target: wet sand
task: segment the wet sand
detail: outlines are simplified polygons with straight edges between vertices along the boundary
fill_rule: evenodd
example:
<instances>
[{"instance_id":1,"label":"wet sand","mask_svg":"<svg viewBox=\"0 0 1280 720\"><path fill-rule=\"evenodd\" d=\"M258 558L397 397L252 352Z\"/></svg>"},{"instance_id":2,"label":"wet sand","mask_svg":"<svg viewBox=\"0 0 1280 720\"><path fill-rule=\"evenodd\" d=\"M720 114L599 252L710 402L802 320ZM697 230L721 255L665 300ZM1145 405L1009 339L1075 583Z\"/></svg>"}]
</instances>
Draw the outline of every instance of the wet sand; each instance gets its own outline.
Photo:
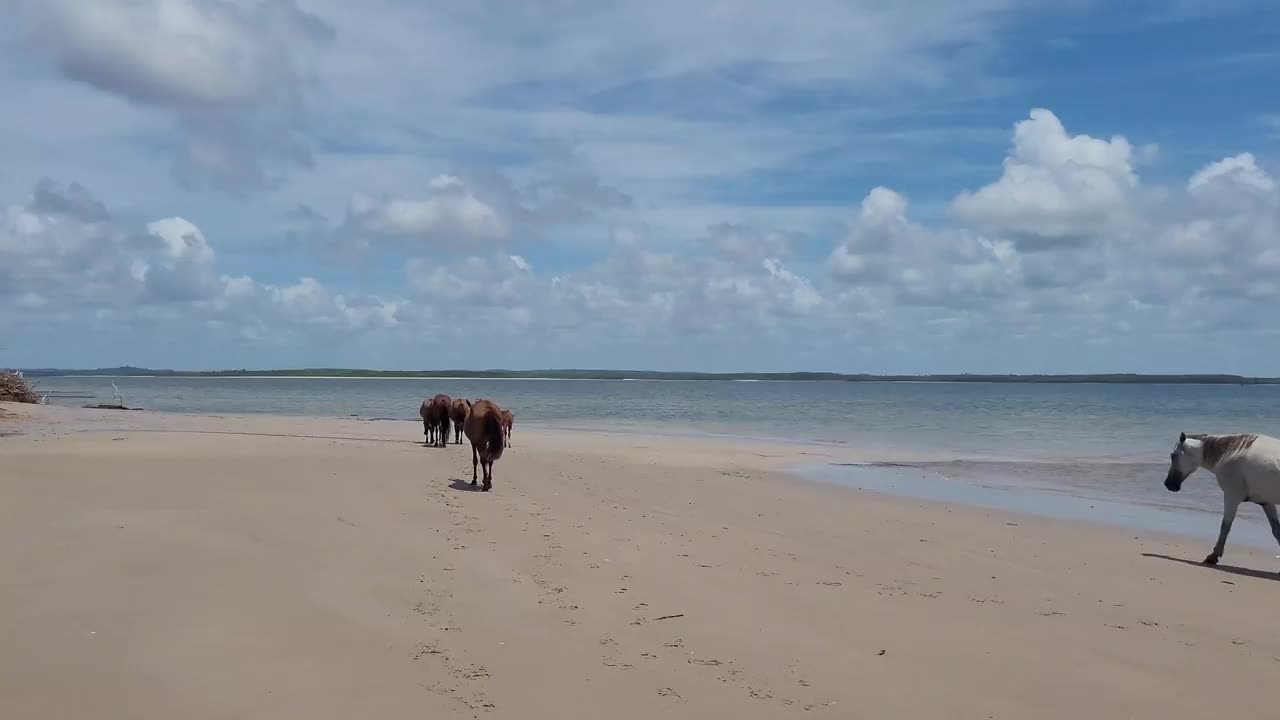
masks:
<instances>
[{"instance_id":1,"label":"wet sand","mask_svg":"<svg viewBox=\"0 0 1280 720\"><path fill-rule=\"evenodd\" d=\"M269 417L204 417L6 406L24 417L6 420L0 451L0 718L672 717L1141 718L1264 717L1275 708L1267 689L1280 670L1280 626L1271 621L1280 588L1276 553L1232 545L1219 569L1200 566L1206 542L894 497L806 482L782 474L797 463L858 460L854 450L515 429L512 447L496 466L493 493L472 492L469 447L423 448L417 423Z\"/></svg>"}]
</instances>

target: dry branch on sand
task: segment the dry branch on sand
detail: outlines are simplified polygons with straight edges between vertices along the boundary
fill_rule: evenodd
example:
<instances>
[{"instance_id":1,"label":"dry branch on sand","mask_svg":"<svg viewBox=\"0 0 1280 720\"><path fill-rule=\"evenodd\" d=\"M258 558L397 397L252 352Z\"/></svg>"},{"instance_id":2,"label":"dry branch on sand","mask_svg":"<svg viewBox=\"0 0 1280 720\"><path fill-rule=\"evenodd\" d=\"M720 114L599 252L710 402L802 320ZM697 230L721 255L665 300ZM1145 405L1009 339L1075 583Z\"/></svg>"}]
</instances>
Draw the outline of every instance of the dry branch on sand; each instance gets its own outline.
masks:
<instances>
[{"instance_id":1,"label":"dry branch on sand","mask_svg":"<svg viewBox=\"0 0 1280 720\"><path fill-rule=\"evenodd\" d=\"M0 369L0 401L30 403L41 403L41 398L34 388L24 377L20 371Z\"/></svg>"}]
</instances>

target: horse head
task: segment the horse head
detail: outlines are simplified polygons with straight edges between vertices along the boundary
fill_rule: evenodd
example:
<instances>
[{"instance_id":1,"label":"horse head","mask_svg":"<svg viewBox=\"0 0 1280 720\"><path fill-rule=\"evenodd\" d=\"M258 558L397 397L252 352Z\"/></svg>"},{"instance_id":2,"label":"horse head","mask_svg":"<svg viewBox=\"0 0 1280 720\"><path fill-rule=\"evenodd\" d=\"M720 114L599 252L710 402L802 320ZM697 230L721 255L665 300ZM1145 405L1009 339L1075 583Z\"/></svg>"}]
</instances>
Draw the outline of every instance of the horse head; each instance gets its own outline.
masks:
<instances>
[{"instance_id":1,"label":"horse head","mask_svg":"<svg viewBox=\"0 0 1280 720\"><path fill-rule=\"evenodd\" d=\"M1164 484L1167 490L1174 492L1179 492L1185 479L1199 467L1200 441L1194 438L1188 439L1185 433L1181 433L1178 443L1170 455L1170 466Z\"/></svg>"}]
</instances>

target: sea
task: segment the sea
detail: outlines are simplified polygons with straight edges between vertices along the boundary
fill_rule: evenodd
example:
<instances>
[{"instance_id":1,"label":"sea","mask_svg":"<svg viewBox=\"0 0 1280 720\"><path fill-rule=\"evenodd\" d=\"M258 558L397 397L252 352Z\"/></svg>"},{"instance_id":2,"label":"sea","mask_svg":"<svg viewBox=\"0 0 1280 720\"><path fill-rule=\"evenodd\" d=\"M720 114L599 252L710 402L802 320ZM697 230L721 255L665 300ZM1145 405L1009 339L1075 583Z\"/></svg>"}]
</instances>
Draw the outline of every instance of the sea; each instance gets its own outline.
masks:
<instances>
[{"instance_id":1,"label":"sea","mask_svg":"<svg viewBox=\"0 0 1280 720\"><path fill-rule=\"evenodd\" d=\"M917 498L1215 538L1222 498L1212 474L1196 473L1178 494L1169 493L1162 484L1179 432L1259 432L1280 436L1280 385L1098 384L606 380L234 377L35 377L51 403L74 406L112 402L117 388L128 406L175 413L272 414L415 420L421 399L439 392L468 398L487 397L516 412L516 427L687 436L854 448L865 463L815 463L793 468L795 474L816 481ZM1275 549L1276 545L1257 506L1242 507L1231 541Z\"/></svg>"}]
</instances>

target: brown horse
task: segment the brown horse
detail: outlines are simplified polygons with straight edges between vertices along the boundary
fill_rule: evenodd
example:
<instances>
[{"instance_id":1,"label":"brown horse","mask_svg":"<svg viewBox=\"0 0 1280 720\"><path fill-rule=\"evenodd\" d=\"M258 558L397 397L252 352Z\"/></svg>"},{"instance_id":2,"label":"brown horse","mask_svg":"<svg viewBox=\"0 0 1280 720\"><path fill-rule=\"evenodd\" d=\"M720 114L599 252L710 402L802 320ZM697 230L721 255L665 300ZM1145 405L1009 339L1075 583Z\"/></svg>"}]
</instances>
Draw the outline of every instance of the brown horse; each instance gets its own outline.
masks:
<instances>
[{"instance_id":1,"label":"brown horse","mask_svg":"<svg viewBox=\"0 0 1280 720\"><path fill-rule=\"evenodd\" d=\"M511 447L510 437L514 419L514 413L509 409L501 409L501 417L504 434L505 447Z\"/></svg>"},{"instance_id":2,"label":"brown horse","mask_svg":"<svg viewBox=\"0 0 1280 720\"><path fill-rule=\"evenodd\" d=\"M431 446L435 444L435 428L432 422L432 412L431 408L433 397L428 397L420 403L419 414L423 422L424 442L424 446Z\"/></svg>"},{"instance_id":3,"label":"brown horse","mask_svg":"<svg viewBox=\"0 0 1280 720\"><path fill-rule=\"evenodd\" d=\"M462 444L463 427L467 414L471 407L471 402L464 398L457 398L452 401L450 412L450 416L455 428L455 444Z\"/></svg>"},{"instance_id":4,"label":"brown horse","mask_svg":"<svg viewBox=\"0 0 1280 720\"><path fill-rule=\"evenodd\" d=\"M450 429L450 411L451 399L446 394L438 394L423 403L420 412L424 422L424 432L427 436L426 445L440 447L446 446Z\"/></svg>"},{"instance_id":5,"label":"brown horse","mask_svg":"<svg viewBox=\"0 0 1280 720\"><path fill-rule=\"evenodd\" d=\"M477 482L477 465L483 465L483 491L489 491L492 487L492 467L494 462L502 456L505 438L502 423L501 408L489 400L477 400L472 406L464 422L464 432L471 444L473 453L473 479L470 485L475 486Z\"/></svg>"}]
</instances>

